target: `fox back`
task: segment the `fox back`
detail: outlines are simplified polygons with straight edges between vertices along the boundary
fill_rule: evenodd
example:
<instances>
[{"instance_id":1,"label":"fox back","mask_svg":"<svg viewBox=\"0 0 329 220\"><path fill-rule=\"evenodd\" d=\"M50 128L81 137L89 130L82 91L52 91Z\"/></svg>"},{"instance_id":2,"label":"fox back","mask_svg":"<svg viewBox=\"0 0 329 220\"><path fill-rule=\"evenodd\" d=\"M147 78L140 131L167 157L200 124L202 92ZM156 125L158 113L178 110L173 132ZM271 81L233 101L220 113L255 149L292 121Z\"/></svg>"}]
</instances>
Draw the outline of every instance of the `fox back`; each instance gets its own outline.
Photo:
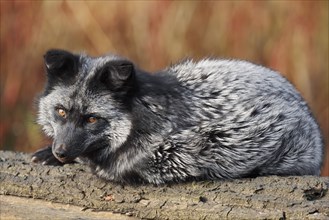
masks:
<instances>
[{"instance_id":1,"label":"fox back","mask_svg":"<svg viewBox=\"0 0 329 220\"><path fill-rule=\"evenodd\" d=\"M168 68L157 73L151 74L139 69L129 60L113 55L93 57L83 54L74 54L61 50L50 50L45 55L45 64L48 81L44 91L39 100L38 122L42 127L45 133L53 139L53 144L35 153L32 161L48 164L61 164L78 160L89 165L94 173L100 177L110 181L125 183L151 183L158 184L191 180L242 178L268 175L319 175L323 156L323 144L319 128L306 103L290 83L276 72L245 61L212 59L206 59L198 62L186 61Z\"/></svg>"}]
</instances>

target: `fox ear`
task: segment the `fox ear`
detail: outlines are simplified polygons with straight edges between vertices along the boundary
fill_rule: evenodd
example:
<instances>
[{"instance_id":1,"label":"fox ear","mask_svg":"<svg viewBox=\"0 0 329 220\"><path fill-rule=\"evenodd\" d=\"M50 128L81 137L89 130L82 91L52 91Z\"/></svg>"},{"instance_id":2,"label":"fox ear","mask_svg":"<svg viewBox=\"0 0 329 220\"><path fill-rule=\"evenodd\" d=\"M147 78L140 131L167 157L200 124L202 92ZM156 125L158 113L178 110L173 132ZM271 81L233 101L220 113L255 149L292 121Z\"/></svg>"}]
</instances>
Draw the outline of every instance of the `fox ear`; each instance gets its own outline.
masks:
<instances>
[{"instance_id":1,"label":"fox ear","mask_svg":"<svg viewBox=\"0 0 329 220\"><path fill-rule=\"evenodd\" d=\"M54 50L54 49L46 52L44 56L44 60L47 73L49 82L50 81L57 81L59 80L63 82L68 82L68 80L74 78L78 71L78 64L79 58L78 56L66 51L62 50Z\"/></svg>"},{"instance_id":2,"label":"fox ear","mask_svg":"<svg viewBox=\"0 0 329 220\"><path fill-rule=\"evenodd\" d=\"M117 60L115 61L111 61L107 63L101 68L97 74L97 77L101 83L107 87L109 89L113 91L118 91L118 90L122 91L127 90L133 86L133 84L135 76L135 71L133 63L130 62L125 60Z\"/></svg>"}]
</instances>

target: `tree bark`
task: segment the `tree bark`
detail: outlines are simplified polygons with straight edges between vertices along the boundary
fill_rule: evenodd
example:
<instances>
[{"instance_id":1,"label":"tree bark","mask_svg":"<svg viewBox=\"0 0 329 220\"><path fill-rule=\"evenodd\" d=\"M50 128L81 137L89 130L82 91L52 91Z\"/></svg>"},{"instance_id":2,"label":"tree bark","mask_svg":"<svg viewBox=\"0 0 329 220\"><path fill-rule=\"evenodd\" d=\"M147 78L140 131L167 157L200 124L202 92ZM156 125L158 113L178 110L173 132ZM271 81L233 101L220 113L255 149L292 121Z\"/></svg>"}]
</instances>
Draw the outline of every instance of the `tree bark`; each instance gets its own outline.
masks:
<instances>
[{"instance_id":1,"label":"tree bark","mask_svg":"<svg viewBox=\"0 0 329 220\"><path fill-rule=\"evenodd\" d=\"M38 199L59 203L80 206L84 210L109 211L139 218L154 219L253 219L329 219L329 197L328 193L329 177L299 176L280 177L274 176L246 179L215 181L194 182L161 186L144 185L138 186L124 186L103 181L90 173L88 168L80 164L69 164L59 167L30 163L30 154L0 151L0 179L1 183L0 194Z\"/></svg>"}]
</instances>

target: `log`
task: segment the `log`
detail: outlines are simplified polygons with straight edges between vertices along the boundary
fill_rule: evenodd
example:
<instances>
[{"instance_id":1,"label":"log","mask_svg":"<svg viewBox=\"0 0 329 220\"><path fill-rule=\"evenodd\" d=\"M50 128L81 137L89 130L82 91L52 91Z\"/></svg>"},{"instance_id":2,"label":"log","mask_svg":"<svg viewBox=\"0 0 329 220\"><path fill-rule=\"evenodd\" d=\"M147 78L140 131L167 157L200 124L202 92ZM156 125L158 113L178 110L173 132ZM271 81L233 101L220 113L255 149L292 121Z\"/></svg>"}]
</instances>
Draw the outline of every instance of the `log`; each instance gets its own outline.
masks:
<instances>
[{"instance_id":1,"label":"log","mask_svg":"<svg viewBox=\"0 0 329 220\"><path fill-rule=\"evenodd\" d=\"M105 211L122 214L125 218L129 216L146 219L275 219L329 219L329 197L328 193L329 177L303 176L293 176L285 177L273 176L230 180L193 182L160 186L146 185L133 186L116 184L102 180L90 173L89 168L81 164L67 164L63 166L48 166L30 163L31 155L23 153L6 151L0 151L0 179L1 183L0 192L2 203L13 196L29 198L33 201L42 201L36 206L41 208L45 204L51 202L81 207L80 214L85 219L95 219L87 216L87 211ZM37 213L39 209L35 208L33 212Z\"/></svg>"},{"instance_id":2,"label":"log","mask_svg":"<svg viewBox=\"0 0 329 220\"><path fill-rule=\"evenodd\" d=\"M0 219L3 220L44 220L44 219L59 220L65 219L66 220L75 220L79 219L88 220L105 220L103 219L112 220L131 220L138 219L132 217L126 216L119 214L115 214L111 212L103 211L98 211L96 212L91 209L83 209L77 206L57 203L50 202L42 200L20 197L4 195L0 195Z\"/></svg>"}]
</instances>

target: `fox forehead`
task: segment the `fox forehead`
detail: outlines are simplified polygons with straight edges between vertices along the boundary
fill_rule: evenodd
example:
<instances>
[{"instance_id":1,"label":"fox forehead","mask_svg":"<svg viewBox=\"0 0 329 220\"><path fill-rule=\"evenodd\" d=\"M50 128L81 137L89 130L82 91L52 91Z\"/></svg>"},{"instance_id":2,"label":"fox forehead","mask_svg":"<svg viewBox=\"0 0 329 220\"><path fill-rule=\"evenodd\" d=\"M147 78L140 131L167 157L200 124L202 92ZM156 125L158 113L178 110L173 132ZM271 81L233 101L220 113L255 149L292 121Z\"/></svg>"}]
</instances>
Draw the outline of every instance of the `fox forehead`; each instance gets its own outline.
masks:
<instances>
[{"instance_id":1,"label":"fox forehead","mask_svg":"<svg viewBox=\"0 0 329 220\"><path fill-rule=\"evenodd\" d=\"M43 102L46 106L54 108L58 106L62 106L70 111L71 109L80 111L81 114L86 114L97 113L105 117L109 117L117 111L118 111L118 106L109 94L100 94L91 92L86 86L82 86L78 84L76 84L69 86L55 86L51 93L41 99L42 104Z\"/></svg>"}]
</instances>

